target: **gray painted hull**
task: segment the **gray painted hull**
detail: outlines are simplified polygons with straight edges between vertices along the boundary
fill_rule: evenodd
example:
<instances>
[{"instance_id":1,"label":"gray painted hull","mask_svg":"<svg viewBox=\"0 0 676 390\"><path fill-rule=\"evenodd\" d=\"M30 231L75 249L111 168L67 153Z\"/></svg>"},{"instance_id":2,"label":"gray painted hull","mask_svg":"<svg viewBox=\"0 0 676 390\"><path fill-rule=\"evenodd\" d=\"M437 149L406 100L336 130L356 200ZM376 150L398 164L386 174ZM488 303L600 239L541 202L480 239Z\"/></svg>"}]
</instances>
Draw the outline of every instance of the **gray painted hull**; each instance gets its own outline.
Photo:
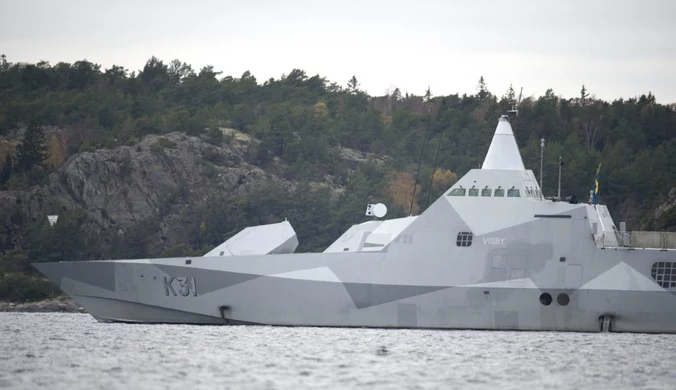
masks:
<instances>
[{"instance_id":1,"label":"gray painted hull","mask_svg":"<svg viewBox=\"0 0 676 390\"><path fill-rule=\"evenodd\" d=\"M616 332L663 333L675 333L676 314L660 312L656 313L649 310L600 310L589 307L572 307L562 308L554 303L547 309L532 308L515 311L504 303L500 305L487 298L483 308L448 306L439 306L424 311L424 306L412 300L408 303L389 304L368 313L358 313L345 310L341 319L330 315L303 315L303 309L289 310L295 317L281 316L272 311L266 314L270 319L264 322L246 321L236 318L239 313L227 313L225 319L220 316L219 310L213 310L212 316L115 299L74 296L77 302L90 310L90 314L102 322L149 323L209 325L263 325L335 327L414 328L437 329L510 330L596 332L601 331L601 316L609 313L615 315L611 330ZM618 306L623 306L622 302L630 301L637 302L636 293L605 291L578 291L570 297L572 301L588 299L592 301L615 301ZM644 305L674 301L672 294L656 292L640 295ZM453 293L438 294L437 299L461 299L461 294L482 296L486 290L471 288L459 288ZM517 291L512 293L513 298L526 302L538 300L538 291ZM256 317L262 321L266 313L257 313ZM494 290L489 294L499 297L501 293ZM324 314L329 307L317 311Z\"/></svg>"},{"instance_id":2,"label":"gray painted hull","mask_svg":"<svg viewBox=\"0 0 676 390\"><path fill-rule=\"evenodd\" d=\"M603 276L589 277L573 274L574 281L566 280L571 274L558 259L548 261L559 269L556 273L564 276L551 287L536 284L529 278L492 281L496 268L484 263L483 279L464 284L382 284L388 253L331 255L307 254L235 258L207 260L195 257L189 266L184 259L165 259L88 262L86 276L67 274L85 263L43 263L35 266L58 283L60 287L98 320L140 323L170 323L223 325L252 324L303 326L511 330L538 330L600 332L603 315L613 316L612 331L635 332L676 333L676 294L659 288L644 289L652 262L641 259L637 251L600 251L596 262L613 271L597 284L593 282ZM624 282L619 276L642 268L642 279L613 290L612 281ZM673 260L673 253L653 251L654 260ZM539 301L544 292L551 294L552 302L546 306ZM556 298L565 293L569 298L564 307ZM626 261L618 261L618 253L623 254ZM590 266L589 275L596 273ZM525 276L536 276L528 271ZM586 283L590 288L579 287ZM101 272L93 271L100 266Z\"/></svg>"},{"instance_id":3,"label":"gray painted hull","mask_svg":"<svg viewBox=\"0 0 676 390\"><path fill-rule=\"evenodd\" d=\"M384 247L360 251L368 230L363 226L345 234L325 253L97 261L43 263L34 265L99 320L125 322L211 324L253 324L302 326L577 331L600 332L603 318L608 319L611 331L676 333L676 250L646 250L618 247L613 222L605 207L542 200L533 172L523 169L509 124L502 118L490 149L491 159L483 168L470 171L420 216L401 222L392 237L377 236ZM496 165L504 154L518 169L499 169Z\"/></svg>"}]
</instances>

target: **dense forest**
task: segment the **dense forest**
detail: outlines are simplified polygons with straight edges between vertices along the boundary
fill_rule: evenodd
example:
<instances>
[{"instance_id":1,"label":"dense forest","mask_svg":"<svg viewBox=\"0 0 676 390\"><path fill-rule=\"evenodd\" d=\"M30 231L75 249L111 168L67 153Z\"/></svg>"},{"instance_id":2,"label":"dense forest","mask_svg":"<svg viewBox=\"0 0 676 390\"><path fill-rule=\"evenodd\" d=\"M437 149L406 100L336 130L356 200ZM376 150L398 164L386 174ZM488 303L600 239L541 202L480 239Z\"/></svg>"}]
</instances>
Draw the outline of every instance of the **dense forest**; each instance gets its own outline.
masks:
<instances>
[{"instance_id":1,"label":"dense forest","mask_svg":"<svg viewBox=\"0 0 676 390\"><path fill-rule=\"evenodd\" d=\"M543 190L546 196L557 194L559 157L563 157L562 192L586 200L600 162L600 202L608 205L616 221L627 221L634 230L676 184L676 106L660 104L652 94L609 102L598 99L581 84L579 97L564 99L549 88L542 96L519 99L518 87L500 93L490 90L488 82L480 76L475 94L435 96L429 88L424 96L408 95L395 88L383 96L373 97L362 91L357 76L338 84L296 68L278 78L260 81L247 71L239 77L223 76L210 65L198 70L176 59L168 63L152 57L139 72L116 66L106 69L85 60L72 63L11 63L3 54L0 64L0 191L26 191L45 184L48 178L75 154L135 144L148 135L181 132L219 146L233 141L221 129L234 129L258 141L247 152L247 162L274 172L293 185L291 189L273 185L234 197L227 195L190 206L191 223L183 243L166 248L151 244L165 210L161 208L129 228L129 233L107 244L88 239L80 227L90 216L76 212L65 213L52 229L43 218L34 223L18 215L12 217L25 239L18 248L0 239L0 299L39 299L55 293L55 289L34 272L29 262L121 257L198 255L220 243L245 226L290 218L299 236L300 251L322 250L351 224L362 221L367 201L387 202L392 217L419 213L469 169L480 167L500 116L518 103L518 116L511 121L526 167L539 173L540 138L546 139ZM340 156L346 149L365 156L365 162L354 165ZM49 137L49 129L63 129L64 138ZM166 202L176 201L186 189L178 188ZM675 226L675 221L664 221L665 225Z\"/></svg>"}]
</instances>

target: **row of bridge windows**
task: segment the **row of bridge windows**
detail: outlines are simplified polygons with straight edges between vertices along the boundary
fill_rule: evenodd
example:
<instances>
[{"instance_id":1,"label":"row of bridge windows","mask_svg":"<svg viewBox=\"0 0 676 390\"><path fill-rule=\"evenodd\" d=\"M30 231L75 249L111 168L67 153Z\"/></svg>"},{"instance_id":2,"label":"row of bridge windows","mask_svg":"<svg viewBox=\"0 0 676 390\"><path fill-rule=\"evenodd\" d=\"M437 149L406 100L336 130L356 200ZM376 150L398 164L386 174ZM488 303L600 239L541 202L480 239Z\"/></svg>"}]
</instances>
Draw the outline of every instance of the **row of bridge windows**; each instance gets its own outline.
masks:
<instances>
[{"instance_id":1,"label":"row of bridge windows","mask_svg":"<svg viewBox=\"0 0 676 390\"><path fill-rule=\"evenodd\" d=\"M473 188L467 189L460 187L461 188L456 188L451 191L448 196L466 196L478 197L480 193L482 197L504 197L506 191L507 197L520 197L520 190L513 188L505 190L500 187L494 190L487 188L481 189L477 188Z\"/></svg>"}]
</instances>

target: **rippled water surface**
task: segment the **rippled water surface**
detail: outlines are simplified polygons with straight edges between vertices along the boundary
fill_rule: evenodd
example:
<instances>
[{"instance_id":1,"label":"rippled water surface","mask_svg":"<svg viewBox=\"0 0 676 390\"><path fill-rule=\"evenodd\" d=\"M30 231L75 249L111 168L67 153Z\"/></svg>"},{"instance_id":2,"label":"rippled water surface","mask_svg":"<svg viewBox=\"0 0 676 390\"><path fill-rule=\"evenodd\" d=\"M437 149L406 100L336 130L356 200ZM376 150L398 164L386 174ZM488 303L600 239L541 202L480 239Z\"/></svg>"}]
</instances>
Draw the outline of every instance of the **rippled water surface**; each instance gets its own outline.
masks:
<instances>
[{"instance_id":1,"label":"rippled water surface","mask_svg":"<svg viewBox=\"0 0 676 390\"><path fill-rule=\"evenodd\" d=\"M368 388L563 389L676 389L676 337L669 335L595 334L540 332L501 332L310 328L252 326L204 326L103 324L84 314L42 314L0 313L0 388L84 389L101 388L166 388L187 389L210 388Z\"/></svg>"}]
</instances>

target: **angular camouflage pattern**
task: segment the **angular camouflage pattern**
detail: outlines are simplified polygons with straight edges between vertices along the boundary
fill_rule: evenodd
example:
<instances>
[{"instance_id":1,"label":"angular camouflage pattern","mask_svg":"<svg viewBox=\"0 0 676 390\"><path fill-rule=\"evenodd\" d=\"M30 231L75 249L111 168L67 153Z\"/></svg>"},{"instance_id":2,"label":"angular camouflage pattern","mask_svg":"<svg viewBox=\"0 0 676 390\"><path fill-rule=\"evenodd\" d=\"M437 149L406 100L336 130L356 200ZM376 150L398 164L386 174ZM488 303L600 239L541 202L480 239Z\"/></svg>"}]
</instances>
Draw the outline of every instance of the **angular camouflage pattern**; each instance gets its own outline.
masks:
<instances>
[{"instance_id":1,"label":"angular camouflage pattern","mask_svg":"<svg viewBox=\"0 0 676 390\"><path fill-rule=\"evenodd\" d=\"M252 324L317 326L521 330L600 331L603 316L611 319L611 331L676 333L676 271L673 284L661 287L650 271L665 268L676 261L676 251L627 248L604 240L602 245L598 237L615 237L616 227L605 207L544 200L531 170L485 169L471 170L417 218L413 218L379 251L366 251L360 246L334 243L327 253L279 254L240 256L39 263L34 266L100 321L212 324ZM455 188L518 189L520 197L470 196L450 196ZM458 233L471 233L471 245L459 246ZM505 136L505 120L500 118L500 135ZM354 238L363 243L363 236Z\"/></svg>"}]
</instances>

